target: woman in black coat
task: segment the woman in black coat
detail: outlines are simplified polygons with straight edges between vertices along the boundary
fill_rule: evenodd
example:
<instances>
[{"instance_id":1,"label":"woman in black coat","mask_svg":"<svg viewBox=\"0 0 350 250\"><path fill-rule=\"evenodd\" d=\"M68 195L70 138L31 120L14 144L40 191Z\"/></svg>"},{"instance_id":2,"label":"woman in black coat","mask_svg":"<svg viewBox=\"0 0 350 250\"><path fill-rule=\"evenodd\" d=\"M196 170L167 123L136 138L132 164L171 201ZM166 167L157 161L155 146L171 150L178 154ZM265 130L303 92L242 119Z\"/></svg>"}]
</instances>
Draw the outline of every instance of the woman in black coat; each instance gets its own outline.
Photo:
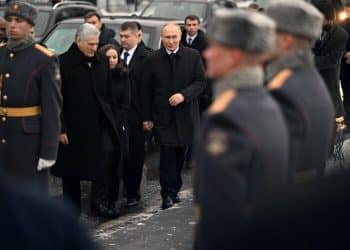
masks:
<instances>
[{"instance_id":1,"label":"woman in black coat","mask_svg":"<svg viewBox=\"0 0 350 250\"><path fill-rule=\"evenodd\" d=\"M114 115L114 119L117 126L119 138L119 142L121 154L117 164L116 163L115 168L111 169L111 173L110 180L107 185L108 186L106 190L109 194L109 198L111 202L116 202L118 198L119 192L119 188L120 178L122 174L123 164L125 158L128 157L129 149L128 129L126 119L127 115L130 105L130 91L129 78L126 69L120 59L120 54L119 56L118 49L112 44L107 44L99 49L99 53L104 56L107 56L111 72L112 83L111 87L112 105L112 111Z\"/></svg>"}]
</instances>

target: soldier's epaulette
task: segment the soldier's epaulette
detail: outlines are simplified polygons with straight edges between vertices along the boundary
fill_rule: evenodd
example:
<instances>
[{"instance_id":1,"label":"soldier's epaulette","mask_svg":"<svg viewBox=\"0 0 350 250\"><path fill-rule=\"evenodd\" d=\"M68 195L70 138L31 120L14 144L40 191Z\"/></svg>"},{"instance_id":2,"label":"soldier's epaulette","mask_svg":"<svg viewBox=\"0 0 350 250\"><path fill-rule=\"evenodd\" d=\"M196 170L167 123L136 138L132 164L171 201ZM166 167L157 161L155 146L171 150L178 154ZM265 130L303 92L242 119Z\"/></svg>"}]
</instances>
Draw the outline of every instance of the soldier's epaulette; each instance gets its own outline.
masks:
<instances>
[{"instance_id":1,"label":"soldier's epaulette","mask_svg":"<svg viewBox=\"0 0 350 250\"><path fill-rule=\"evenodd\" d=\"M219 113L225 110L225 109L237 95L236 91L232 90L228 90L223 93L217 98L216 99L209 108L208 113L210 114L214 114Z\"/></svg>"},{"instance_id":2,"label":"soldier's epaulette","mask_svg":"<svg viewBox=\"0 0 350 250\"><path fill-rule=\"evenodd\" d=\"M44 54L49 57L51 57L55 55L52 51L49 50L45 47L39 44L35 44L35 46L34 47L38 50Z\"/></svg>"},{"instance_id":3,"label":"soldier's epaulette","mask_svg":"<svg viewBox=\"0 0 350 250\"><path fill-rule=\"evenodd\" d=\"M293 71L290 69L285 69L281 71L268 83L267 88L271 90L276 89L278 89L282 88L288 78L292 75Z\"/></svg>"}]
</instances>

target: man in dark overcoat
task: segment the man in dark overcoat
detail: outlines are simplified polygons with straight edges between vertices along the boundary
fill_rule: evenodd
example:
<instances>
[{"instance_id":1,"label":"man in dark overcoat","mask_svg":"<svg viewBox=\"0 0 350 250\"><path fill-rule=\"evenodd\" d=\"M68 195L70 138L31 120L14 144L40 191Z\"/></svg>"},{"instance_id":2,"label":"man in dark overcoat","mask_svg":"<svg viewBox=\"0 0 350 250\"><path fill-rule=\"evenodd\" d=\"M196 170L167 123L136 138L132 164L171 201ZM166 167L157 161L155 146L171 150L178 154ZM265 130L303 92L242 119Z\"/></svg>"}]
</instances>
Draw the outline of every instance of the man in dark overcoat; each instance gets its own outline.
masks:
<instances>
[{"instance_id":1,"label":"man in dark overcoat","mask_svg":"<svg viewBox=\"0 0 350 250\"><path fill-rule=\"evenodd\" d=\"M48 171L44 170L53 165L56 159L60 129L60 117L62 98L60 91L61 83L60 74L57 57L45 48L35 43L30 34L37 14L35 7L27 3L14 1L6 7L5 15L7 32L9 39L6 46L0 48L0 163L0 168L14 177L25 179L34 184L39 184L48 190Z\"/></svg>"},{"instance_id":2,"label":"man in dark overcoat","mask_svg":"<svg viewBox=\"0 0 350 250\"><path fill-rule=\"evenodd\" d=\"M185 26L185 30L182 32L181 43L184 46L192 48L198 51L201 56L203 60L205 66L205 60L203 56L204 51L208 45L208 41L206 33L200 29L200 20L198 16L194 15L189 15L184 19ZM207 85L205 89L201 94L198 99L199 103L200 114L202 114L208 107L211 103L212 99L212 91L211 80L208 79Z\"/></svg>"},{"instance_id":3,"label":"man in dark overcoat","mask_svg":"<svg viewBox=\"0 0 350 250\"><path fill-rule=\"evenodd\" d=\"M161 194L163 199L162 208L165 209L171 206L173 202L179 202L178 193L182 185L181 172L184 161L185 146L192 143L195 131L199 124L199 111L197 98L206 86L204 67L200 56L198 52L192 49L186 47L180 46L181 30L179 26L170 22L162 28L161 36L163 47L150 55L146 62L146 68L143 75L144 129L150 129L154 126L153 132L156 140L160 145L160 176Z\"/></svg>"},{"instance_id":4,"label":"man in dark overcoat","mask_svg":"<svg viewBox=\"0 0 350 250\"><path fill-rule=\"evenodd\" d=\"M315 176L323 173L331 144L334 125L334 110L332 102L326 86L316 69L311 51L311 42L320 36L322 29L322 23L323 19L322 15L314 6L301 0L287 1L277 1L267 6L266 12L276 23L278 32L274 51L272 57L266 66L266 72L267 86L271 93L276 99L281 107L288 125L290 140L289 164L288 177L292 182L301 175Z\"/></svg>"},{"instance_id":5,"label":"man in dark overcoat","mask_svg":"<svg viewBox=\"0 0 350 250\"><path fill-rule=\"evenodd\" d=\"M323 25L322 32L316 41L313 50L316 66L322 77L330 93L336 112L336 117L344 116L345 112L341 97L339 85L341 60L344 54L348 35L346 31L342 27L335 23L336 15L334 6L331 0L312 0L311 3L316 6L325 17Z\"/></svg>"},{"instance_id":6,"label":"man in dark overcoat","mask_svg":"<svg viewBox=\"0 0 350 250\"><path fill-rule=\"evenodd\" d=\"M275 101L263 86L264 73L261 64L261 57L273 47L275 35L275 24L271 19L259 13L246 10L221 10L216 12L212 21L209 25L208 32L210 44L204 55L207 62L207 75L215 79L214 88L215 100L204 117L195 159L196 163L194 185L197 217L198 221L195 240L195 249L221 249L234 249L235 245L233 240L240 225L244 223L244 219L255 206L256 199L268 191L280 188L285 183L288 160L288 134L283 115Z\"/></svg>"},{"instance_id":7,"label":"man in dark overcoat","mask_svg":"<svg viewBox=\"0 0 350 250\"><path fill-rule=\"evenodd\" d=\"M184 24L184 31L182 32L181 43L184 46L192 48L198 51L203 61L205 67L205 61L203 55L203 51L207 48L208 44L207 36L204 31L200 29L200 20L198 16L194 15L189 15L185 17ZM203 92L199 95L198 100L200 115L202 115L206 110L212 101L212 80L207 78L207 85ZM188 145L186 151L184 167L187 168L192 168L192 155L193 145Z\"/></svg>"},{"instance_id":8,"label":"man in dark overcoat","mask_svg":"<svg viewBox=\"0 0 350 250\"><path fill-rule=\"evenodd\" d=\"M124 167L123 178L125 184L127 200L126 207L132 207L138 205L141 197L140 190L140 186L142 178L143 168L145 157L145 140L146 132L142 126L142 121L143 117L142 112L142 101L141 96L142 78L143 72L146 67L145 63L146 59L150 52L141 41L142 41L142 33L141 28L138 23L131 21L127 21L122 24L120 28L120 40L122 48L120 52L122 61L127 68L130 82L130 92L131 96L130 101L130 109L127 115L129 142L129 157L126 159Z\"/></svg>"},{"instance_id":9,"label":"man in dark overcoat","mask_svg":"<svg viewBox=\"0 0 350 250\"><path fill-rule=\"evenodd\" d=\"M346 123L349 127L350 123L350 65L348 60L347 59L346 55L345 55L342 60L341 65L341 71L340 75L341 85L343 93L343 103L345 111L346 117ZM342 24L342 27L346 30L349 35L350 33L350 0L346 0L345 2L344 0L344 10L347 15L347 17ZM350 39L349 36L346 45L346 52L349 56L350 46Z\"/></svg>"},{"instance_id":10,"label":"man in dark overcoat","mask_svg":"<svg viewBox=\"0 0 350 250\"><path fill-rule=\"evenodd\" d=\"M117 164L120 153L120 148L118 144L118 134L112 109L111 82L108 61L97 53L99 30L91 24L85 23L78 28L75 41L66 53L59 56L62 76L62 93L64 102L62 116L62 131L60 137L60 143L58 160L53 169L53 174L63 179L63 193L64 197L72 200L80 211L80 180L93 181L91 203L92 209L102 216L107 217L114 217L118 215L115 205L110 199L108 189L111 175L110 170L115 169L112 165Z\"/></svg>"}]
</instances>

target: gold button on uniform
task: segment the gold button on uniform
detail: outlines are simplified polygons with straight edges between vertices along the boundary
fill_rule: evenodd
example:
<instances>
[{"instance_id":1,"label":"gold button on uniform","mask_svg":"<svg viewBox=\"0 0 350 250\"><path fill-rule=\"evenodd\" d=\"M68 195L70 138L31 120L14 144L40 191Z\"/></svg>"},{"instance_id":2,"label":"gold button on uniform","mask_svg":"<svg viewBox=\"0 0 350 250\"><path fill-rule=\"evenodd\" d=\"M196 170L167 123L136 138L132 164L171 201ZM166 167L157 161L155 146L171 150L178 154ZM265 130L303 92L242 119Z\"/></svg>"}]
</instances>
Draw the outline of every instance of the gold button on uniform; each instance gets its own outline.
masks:
<instances>
[{"instance_id":1,"label":"gold button on uniform","mask_svg":"<svg viewBox=\"0 0 350 250\"><path fill-rule=\"evenodd\" d=\"M15 57L14 56L14 53L10 53L9 56L11 58Z\"/></svg>"},{"instance_id":2,"label":"gold button on uniform","mask_svg":"<svg viewBox=\"0 0 350 250\"><path fill-rule=\"evenodd\" d=\"M7 72L5 75L5 78L9 78L10 76L9 72L8 74Z\"/></svg>"},{"instance_id":3,"label":"gold button on uniform","mask_svg":"<svg viewBox=\"0 0 350 250\"><path fill-rule=\"evenodd\" d=\"M6 117L2 117L1 121L2 119L2 122L6 122Z\"/></svg>"},{"instance_id":4,"label":"gold button on uniform","mask_svg":"<svg viewBox=\"0 0 350 250\"><path fill-rule=\"evenodd\" d=\"M6 101L8 99L6 94L5 96L4 94L3 99L4 100Z\"/></svg>"},{"instance_id":5,"label":"gold button on uniform","mask_svg":"<svg viewBox=\"0 0 350 250\"><path fill-rule=\"evenodd\" d=\"M7 142L5 141L7 140L3 139L1 140L2 144L5 144Z\"/></svg>"}]
</instances>

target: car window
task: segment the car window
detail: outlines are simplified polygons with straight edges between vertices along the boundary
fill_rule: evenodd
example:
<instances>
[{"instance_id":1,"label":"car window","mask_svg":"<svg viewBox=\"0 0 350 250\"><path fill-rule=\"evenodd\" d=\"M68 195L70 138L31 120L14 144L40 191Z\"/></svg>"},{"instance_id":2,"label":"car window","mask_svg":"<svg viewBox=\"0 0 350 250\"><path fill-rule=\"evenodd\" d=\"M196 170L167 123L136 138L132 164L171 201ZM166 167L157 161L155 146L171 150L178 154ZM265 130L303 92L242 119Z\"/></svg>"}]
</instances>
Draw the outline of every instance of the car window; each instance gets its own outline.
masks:
<instances>
[{"instance_id":1,"label":"car window","mask_svg":"<svg viewBox=\"0 0 350 250\"><path fill-rule=\"evenodd\" d=\"M187 15L192 14L197 15L203 21L206 17L208 4L200 2L157 2L156 1L147 6L144 11L141 15L142 16L152 17L169 18L175 19L184 20Z\"/></svg>"},{"instance_id":2,"label":"car window","mask_svg":"<svg viewBox=\"0 0 350 250\"><path fill-rule=\"evenodd\" d=\"M70 18L78 17L82 17L90 11L92 10L90 9L89 9L78 7L73 7L75 8L71 8L57 9L57 11L55 23Z\"/></svg>"},{"instance_id":3,"label":"car window","mask_svg":"<svg viewBox=\"0 0 350 250\"><path fill-rule=\"evenodd\" d=\"M45 31L49 20L50 14L50 12L48 11L40 11L39 9L38 14L38 16L37 17L35 27L34 25L36 36L42 36Z\"/></svg>"},{"instance_id":4,"label":"car window","mask_svg":"<svg viewBox=\"0 0 350 250\"><path fill-rule=\"evenodd\" d=\"M61 28L57 28L54 32L50 33L50 35L46 41L44 41L44 43L47 47L50 50L55 53L59 55L63 53L68 50L71 45L74 41L75 36L77 27L59 27Z\"/></svg>"}]
</instances>

